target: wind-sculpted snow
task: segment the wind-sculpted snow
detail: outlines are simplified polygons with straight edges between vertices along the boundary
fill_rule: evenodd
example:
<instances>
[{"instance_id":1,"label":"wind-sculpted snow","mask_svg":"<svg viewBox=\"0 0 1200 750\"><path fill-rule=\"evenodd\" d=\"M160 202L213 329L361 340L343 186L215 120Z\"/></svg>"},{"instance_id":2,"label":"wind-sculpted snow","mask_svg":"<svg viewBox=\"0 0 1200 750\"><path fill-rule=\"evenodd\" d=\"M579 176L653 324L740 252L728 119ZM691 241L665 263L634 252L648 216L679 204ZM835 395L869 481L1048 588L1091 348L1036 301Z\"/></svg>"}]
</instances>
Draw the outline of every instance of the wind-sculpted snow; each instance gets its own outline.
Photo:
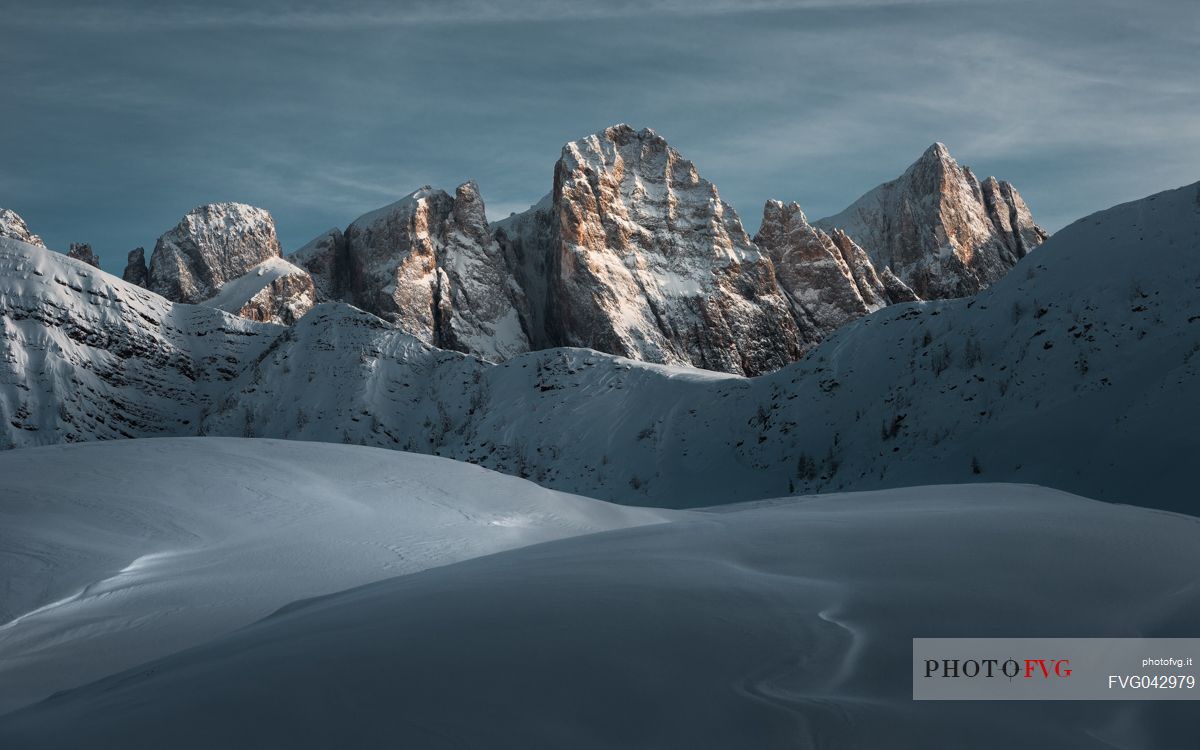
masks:
<instances>
[{"instance_id":1,"label":"wind-sculpted snow","mask_svg":"<svg viewBox=\"0 0 1200 750\"><path fill-rule=\"evenodd\" d=\"M617 506L556 492L476 467L437 458L349 446L209 437L38 448L0 453L0 714L101 677L198 644L251 623L292 602L489 553L558 538L665 520L671 514Z\"/></svg>"},{"instance_id":2,"label":"wind-sculpted snow","mask_svg":"<svg viewBox=\"0 0 1200 750\"><path fill-rule=\"evenodd\" d=\"M535 480L553 488L626 503L682 507L784 495L941 482L1020 481L1052 486L1103 499L1195 511L1194 479L1186 457L1200 450L1200 401L1200 213L1197 184L1097 213L1061 231L1002 280L972 299L892 305L839 329L798 363L757 379L641 363L578 348L530 352L497 365L431 347L370 315L341 304L318 305L290 329L249 323L151 297L117 303L70 290L82 273L123 295L129 287L53 253L10 244L3 279L5 316L4 426L9 444L27 445L128 435L211 434L348 442L444 455ZM120 362L74 331L64 318L94 318L94 339L147 342ZM136 372L140 387L123 386L117 374ZM15 269L40 264L44 279ZM162 344L144 329L171 332ZM66 394L75 393L88 404L82 411ZM58 420L63 400L73 421ZM63 342L64 357L43 341Z\"/></svg>"},{"instance_id":3,"label":"wind-sculpted snow","mask_svg":"<svg viewBox=\"0 0 1200 750\"><path fill-rule=\"evenodd\" d=\"M1195 714L1190 702L913 702L911 637L1045 636L1192 636L1200 617L1195 571L1200 564L1200 526L1196 519L1093 501L1031 486L984 485L906 489L856 495L788 499L681 515L673 522L566 539L391 579L290 606L245 629L0 718L0 745L25 748L397 747L592 748L1052 748L1096 750L1185 747L1194 740Z\"/></svg>"},{"instance_id":4,"label":"wind-sculpted snow","mask_svg":"<svg viewBox=\"0 0 1200 750\"><path fill-rule=\"evenodd\" d=\"M823 230L841 229L866 250L878 269L888 268L925 300L969 296L1004 277L1020 259L1044 242L1048 234L1035 224L1026 204L1011 184L989 177L981 184L968 168L959 166L944 145L936 142L902 176L867 193L842 212L814 223Z\"/></svg>"}]
</instances>

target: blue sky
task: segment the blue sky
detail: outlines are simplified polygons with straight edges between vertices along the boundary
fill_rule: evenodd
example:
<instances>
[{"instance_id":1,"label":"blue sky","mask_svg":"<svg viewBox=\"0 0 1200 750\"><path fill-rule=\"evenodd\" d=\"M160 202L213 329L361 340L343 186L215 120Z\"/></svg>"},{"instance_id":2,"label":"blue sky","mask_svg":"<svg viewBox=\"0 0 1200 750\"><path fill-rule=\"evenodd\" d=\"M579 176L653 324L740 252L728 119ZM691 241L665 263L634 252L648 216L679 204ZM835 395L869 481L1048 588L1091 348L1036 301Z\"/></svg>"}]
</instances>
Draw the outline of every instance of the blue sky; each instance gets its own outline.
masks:
<instances>
[{"instance_id":1,"label":"blue sky","mask_svg":"<svg viewBox=\"0 0 1200 750\"><path fill-rule=\"evenodd\" d=\"M492 220L522 209L548 192L561 144L621 121L659 131L713 181L753 232L767 198L798 200L812 218L835 213L869 188L899 173L934 140L944 141L962 164L1015 182L1041 223L1053 230L1097 209L1200 179L1200 3L1190 0L1050 0L1006 2L915 0L647 0L608 2L556 0L331 3L266 0L254 3L87 2L0 2L5 41L0 47L0 144L0 205L19 211L52 248L87 240L118 274L129 249L152 243L188 210L205 202L236 199L273 212L286 250L427 183L450 190L468 178L479 182Z\"/></svg>"}]
</instances>

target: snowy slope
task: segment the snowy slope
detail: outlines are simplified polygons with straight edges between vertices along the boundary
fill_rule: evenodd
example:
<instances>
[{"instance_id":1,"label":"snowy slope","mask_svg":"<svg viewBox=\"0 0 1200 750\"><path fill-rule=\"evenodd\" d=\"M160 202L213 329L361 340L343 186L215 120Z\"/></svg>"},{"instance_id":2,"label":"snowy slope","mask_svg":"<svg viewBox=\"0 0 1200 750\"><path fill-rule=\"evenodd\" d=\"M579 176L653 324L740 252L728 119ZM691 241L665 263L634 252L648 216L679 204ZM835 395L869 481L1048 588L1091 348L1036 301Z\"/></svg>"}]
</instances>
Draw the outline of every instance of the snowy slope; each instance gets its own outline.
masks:
<instances>
[{"instance_id":1,"label":"snowy slope","mask_svg":"<svg viewBox=\"0 0 1200 750\"><path fill-rule=\"evenodd\" d=\"M259 355L284 329L252 322L206 307L172 304L161 297L72 258L0 236L0 405L0 448L112 438L196 434L204 411L242 368L243 362Z\"/></svg>"},{"instance_id":2,"label":"snowy slope","mask_svg":"<svg viewBox=\"0 0 1200 750\"><path fill-rule=\"evenodd\" d=\"M0 453L0 714L96 678L193 646L248 624L293 601L502 550L573 535L660 521L663 513L616 506L547 490L527 482L439 458L328 444L212 438L190 438L40 448Z\"/></svg>"},{"instance_id":3,"label":"snowy slope","mask_svg":"<svg viewBox=\"0 0 1200 750\"><path fill-rule=\"evenodd\" d=\"M1200 522L1193 518L1099 503L1033 486L927 487L861 495L784 500L685 516L672 523L563 540L406 576L294 605L242 631L0 718L0 744L21 748L118 747L723 748L1168 748L1194 741L1194 709L1187 702L912 702L910 663L912 636L1188 636L1200 621Z\"/></svg>"}]
</instances>

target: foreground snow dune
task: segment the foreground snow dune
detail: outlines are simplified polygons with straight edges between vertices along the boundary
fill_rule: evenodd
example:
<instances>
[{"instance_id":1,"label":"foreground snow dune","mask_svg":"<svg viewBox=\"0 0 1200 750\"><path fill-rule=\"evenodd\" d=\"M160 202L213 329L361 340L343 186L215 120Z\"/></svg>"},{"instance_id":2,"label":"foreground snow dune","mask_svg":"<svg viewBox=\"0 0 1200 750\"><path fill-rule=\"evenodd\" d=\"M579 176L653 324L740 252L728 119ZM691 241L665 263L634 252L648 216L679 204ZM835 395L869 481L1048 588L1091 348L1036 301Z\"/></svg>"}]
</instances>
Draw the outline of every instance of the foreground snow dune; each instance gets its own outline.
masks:
<instances>
[{"instance_id":1,"label":"foreground snow dune","mask_svg":"<svg viewBox=\"0 0 1200 750\"><path fill-rule=\"evenodd\" d=\"M218 438L177 438L41 448L0 452L0 713L149 660L187 648L255 621L293 601L506 549L567 536L660 521L664 514L567 495L464 463L379 449L296 442Z\"/></svg>"},{"instance_id":2,"label":"foreground snow dune","mask_svg":"<svg viewBox=\"0 0 1200 750\"><path fill-rule=\"evenodd\" d=\"M974 484L771 501L682 515L673 522L555 541L392 579L290 606L253 626L0 718L0 746L30 748L104 747L735 748L1167 748L1194 742L1194 715L1186 703L917 703L910 700L912 636L1193 636L1200 621L1200 520L1168 513L1106 504L1031 486Z\"/></svg>"}]
</instances>

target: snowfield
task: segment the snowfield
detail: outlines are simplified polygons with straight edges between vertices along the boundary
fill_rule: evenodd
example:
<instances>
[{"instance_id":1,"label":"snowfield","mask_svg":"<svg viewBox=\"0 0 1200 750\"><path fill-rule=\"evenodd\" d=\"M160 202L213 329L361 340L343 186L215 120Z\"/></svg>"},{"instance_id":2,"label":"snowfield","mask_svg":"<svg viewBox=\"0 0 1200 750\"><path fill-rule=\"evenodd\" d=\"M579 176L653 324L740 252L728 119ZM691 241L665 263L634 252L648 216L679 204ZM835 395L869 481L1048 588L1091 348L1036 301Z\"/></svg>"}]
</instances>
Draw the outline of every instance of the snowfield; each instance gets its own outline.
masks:
<instances>
[{"instance_id":1,"label":"snowfield","mask_svg":"<svg viewBox=\"0 0 1200 750\"><path fill-rule=\"evenodd\" d=\"M567 536L662 521L665 513L622 507L547 490L528 482L446 459L365 448L308 443L220 438L182 438L43 448L0 452L0 713L126 668L187 648L251 623L290 602L503 550Z\"/></svg>"},{"instance_id":2,"label":"snowfield","mask_svg":"<svg viewBox=\"0 0 1200 750\"><path fill-rule=\"evenodd\" d=\"M679 748L1167 748L1194 740L1194 710L1186 703L990 702L912 702L911 638L915 636L1189 636L1200 622L1200 520L1158 511L1106 504L1028 485L915 488L813 498L794 498L678 514L673 521L550 542L370 584L338 594L297 602L248 627L0 718L0 746L21 748L160 747ZM183 595L197 577L182 570L170 579ZM356 451L373 459L380 453L346 448L337 458L348 463ZM446 463L424 459L451 478ZM453 509L462 498L442 498Z\"/></svg>"}]
</instances>

